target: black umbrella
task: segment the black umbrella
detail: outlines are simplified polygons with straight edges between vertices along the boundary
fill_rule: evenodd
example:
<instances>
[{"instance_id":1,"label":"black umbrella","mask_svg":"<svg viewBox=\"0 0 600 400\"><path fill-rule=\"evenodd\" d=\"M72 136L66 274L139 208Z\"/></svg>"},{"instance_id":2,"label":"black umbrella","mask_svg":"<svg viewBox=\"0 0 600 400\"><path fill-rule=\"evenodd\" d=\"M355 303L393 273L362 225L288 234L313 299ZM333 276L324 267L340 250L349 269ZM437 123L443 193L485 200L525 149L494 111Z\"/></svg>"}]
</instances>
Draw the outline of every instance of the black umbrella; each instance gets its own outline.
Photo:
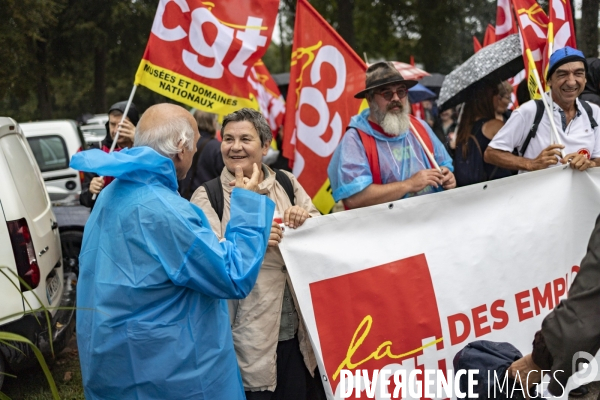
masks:
<instances>
[{"instance_id":1,"label":"black umbrella","mask_svg":"<svg viewBox=\"0 0 600 400\"><path fill-rule=\"evenodd\" d=\"M476 86L482 82L487 81L498 84L502 81L514 76L524 68L520 42L518 34L514 34L483 48L445 77L438 101L441 110L447 109L464 102Z\"/></svg>"},{"instance_id":2,"label":"black umbrella","mask_svg":"<svg viewBox=\"0 0 600 400\"><path fill-rule=\"evenodd\" d=\"M445 74L436 73L432 73L432 74L421 79L419 83L431 90L438 96L439 96L442 85L445 78Z\"/></svg>"}]
</instances>

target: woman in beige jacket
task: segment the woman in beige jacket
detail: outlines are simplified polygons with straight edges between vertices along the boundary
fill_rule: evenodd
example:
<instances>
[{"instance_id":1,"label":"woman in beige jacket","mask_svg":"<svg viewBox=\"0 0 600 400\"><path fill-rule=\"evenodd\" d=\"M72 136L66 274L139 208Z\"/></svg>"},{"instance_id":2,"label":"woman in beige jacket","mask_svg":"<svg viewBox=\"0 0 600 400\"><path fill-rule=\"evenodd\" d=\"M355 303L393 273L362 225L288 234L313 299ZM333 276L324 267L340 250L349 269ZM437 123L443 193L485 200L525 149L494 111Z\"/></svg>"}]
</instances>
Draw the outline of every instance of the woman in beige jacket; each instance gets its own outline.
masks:
<instances>
[{"instance_id":1,"label":"woman in beige jacket","mask_svg":"<svg viewBox=\"0 0 600 400\"><path fill-rule=\"evenodd\" d=\"M306 389L306 376L315 374L316 362L306 329L303 323L287 270L278 246L283 234L280 224L274 221L269 240L269 245L255 286L246 299L229 302L233 339L247 399L268 399L305 400L307 396ZM268 124L259 112L249 109L243 109L226 116L223 122L221 151L225 166L219 178L223 192L222 220L211 205L205 186L200 186L190 200L204 211L215 233L222 239L229 219L230 196L233 187L229 184L236 178L232 172L238 164L243 168L245 179L251 176L253 162L262 167L258 193L266 195L276 203L276 211L282 218L285 229L298 227L308 218L320 215L307 194L292 174L285 172L293 188L294 205L273 170L261 162L273 138Z\"/></svg>"}]
</instances>

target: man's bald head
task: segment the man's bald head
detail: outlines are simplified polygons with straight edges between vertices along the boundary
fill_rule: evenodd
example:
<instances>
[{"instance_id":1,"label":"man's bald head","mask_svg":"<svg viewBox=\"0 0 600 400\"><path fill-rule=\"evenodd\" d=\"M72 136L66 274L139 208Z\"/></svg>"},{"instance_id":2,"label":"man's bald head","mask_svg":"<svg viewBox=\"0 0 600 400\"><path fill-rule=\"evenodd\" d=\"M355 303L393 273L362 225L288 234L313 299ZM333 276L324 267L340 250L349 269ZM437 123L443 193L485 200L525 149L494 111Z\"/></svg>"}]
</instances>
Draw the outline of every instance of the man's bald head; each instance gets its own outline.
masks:
<instances>
[{"instance_id":1,"label":"man's bald head","mask_svg":"<svg viewBox=\"0 0 600 400\"><path fill-rule=\"evenodd\" d=\"M191 151L194 145L194 137L198 130L195 120L191 114L181 106L165 103L150 106L144 113L136 128L136 133L134 141L135 147L142 146L147 146L152 148L160 154L172 159L175 155L179 153L183 147Z\"/></svg>"}]
</instances>

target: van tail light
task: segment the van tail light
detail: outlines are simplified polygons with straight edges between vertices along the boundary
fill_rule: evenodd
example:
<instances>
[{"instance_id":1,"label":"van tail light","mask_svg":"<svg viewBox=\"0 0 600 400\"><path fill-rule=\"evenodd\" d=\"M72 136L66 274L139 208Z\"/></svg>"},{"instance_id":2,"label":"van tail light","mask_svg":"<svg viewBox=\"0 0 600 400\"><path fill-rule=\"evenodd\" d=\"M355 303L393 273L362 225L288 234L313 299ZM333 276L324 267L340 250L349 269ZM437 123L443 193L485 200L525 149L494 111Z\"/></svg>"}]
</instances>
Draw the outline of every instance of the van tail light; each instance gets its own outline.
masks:
<instances>
[{"instance_id":1,"label":"van tail light","mask_svg":"<svg viewBox=\"0 0 600 400\"><path fill-rule=\"evenodd\" d=\"M19 277L29 285L32 289L36 288L39 284L41 276L30 232L25 218L7 222L9 232L13 251ZM21 282L21 291L29 291Z\"/></svg>"},{"instance_id":2,"label":"van tail light","mask_svg":"<svg viewBox=\"0 0 600 400\"><path fill-rule=\"evenodd\" d=\"M79 176L81 187L83 187L84 177L84 173L83 171L79 171ZM77 154L78 153L84 150L83 147L81 147L77 150Z\"/></svg>"}]
</instances>

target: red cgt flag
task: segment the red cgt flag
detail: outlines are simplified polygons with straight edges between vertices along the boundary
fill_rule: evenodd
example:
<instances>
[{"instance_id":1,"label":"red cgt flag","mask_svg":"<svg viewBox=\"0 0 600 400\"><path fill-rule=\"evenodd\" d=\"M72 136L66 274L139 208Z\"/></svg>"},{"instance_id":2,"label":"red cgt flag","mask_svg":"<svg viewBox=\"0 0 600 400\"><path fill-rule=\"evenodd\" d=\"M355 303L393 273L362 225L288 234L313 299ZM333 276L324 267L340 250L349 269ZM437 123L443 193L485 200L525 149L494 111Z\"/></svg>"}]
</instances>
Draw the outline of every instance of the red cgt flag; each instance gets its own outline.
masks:
<instances>
[{"instance_id":1,"label":"red cgt flag","mask_svg":"<svg viewBox=\"0 0 600 400\"><path fill-rule=\"evenodd\" d=\"M279 130L283 123L285 112L285 101L276 83L272 77L264 63L260 60L253 67L248 79L253 90L254 95L258 102L260 110L263 115L269 124L275 138Z\"/></svg>"},{"instance_id":2,"label":"red cgt flag","mask_svg":"<svg viewBox=\"0 0 600 400\"><path fill-rule=\"evenodd\" d=\"M568 46L576 49L576 38L574 28L573 15L571 9L570 1L562 0L550 0L549 5L549 13L550 15L548 27L547 46L544 55L544 60L543 64L544 76L547 71L550 55L556 50Z\"/></svg>"},{"instance_id":3,"label":"red cgt flag","mask_svg":"<svg viewBox=\"0 0 600 400\"><path fill-rule=\"evenodd\" d=\"M550 18L548 32L549 30L548 40L553 40L553 48L554 50L562 48L566 46L576 48L576 38L574 30L574 24L570 1L562 0L551 0L549 3Z\"/></svg>"},{"instance_id":4,"label":"red cgt flag","mask_svg":"<svg viewBox=\"0 0 600 400\"><path fill-rule=\"evenodd\" d=\"M283 155L293 161L293 172L321 212L326 213L330 212L335 203L332 196L327 171L330 159L342 136L351 117L358 113L362 101L352 97L364 87L366 65L335 31L306 0L298 0L297 4L289 87L286 108Z\"/></svg>"},{"instance_id":5,"label":"red cgt flag","mask_svg":"<svg viewBox=\"0 0 600 400\"><path fill-rule=\"evenodd\" d=\"M518 33L518 31L511 10L511 4L510 0L498 0L497 5L496 23L495 30L495 36L496 42L512 34Z\"/></svg>"},{"instance_id":6,"label":"red cgt flag","mask_svg":"<svg viewBox=\"0 0 600 400\"><path fill-rule=\"evenodd\" d=\"M258 104L251 94L247 78L252 67L266 51L270 42L278 10L279 0L220 0L214 3L200 0L160 0L146 49L135 78L135 84L144 86L165 96L195 108L218 114L226 114L244 107L258 108Z\"/></svg>"},{"instance_id":7,"label":"red cgt flag","mask_svg":"<svg viewBox=\"0 0 600 400\"><path fill-rule=\"evenodd\" d=\"M542 66L543 62L543 55L545 50L549 19L538 3L534 0L512 0L520 30L523 47L523 54L528 86L531 98L539 98L540 96L536 82L532 71L536 69L540 77L542 87L544 87L544 78Z\"/></svg>"}]
</instances>

